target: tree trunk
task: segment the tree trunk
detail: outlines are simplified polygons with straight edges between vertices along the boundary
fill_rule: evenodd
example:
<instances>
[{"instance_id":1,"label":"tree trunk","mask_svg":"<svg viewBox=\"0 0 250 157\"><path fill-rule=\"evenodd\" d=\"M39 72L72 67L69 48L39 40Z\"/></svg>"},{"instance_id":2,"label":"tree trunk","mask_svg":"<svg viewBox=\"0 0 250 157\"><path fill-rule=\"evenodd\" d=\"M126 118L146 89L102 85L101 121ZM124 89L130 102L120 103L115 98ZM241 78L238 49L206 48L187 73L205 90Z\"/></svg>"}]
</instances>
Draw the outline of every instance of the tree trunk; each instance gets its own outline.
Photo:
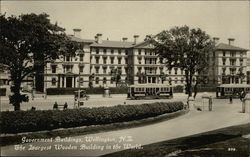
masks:
<instances>
[{"instance_id":1,"label":"tree trunk","mask_svg":"<svg viewBox=\"0 0 250 157\"><path fill-rule=\"evenodd\" d=\"M13 92L13 93L12 97L13 96L12 100L14 108L15 112L16 111L20 110L21 96L20 92L21 86L21 81L17 80L14 80L14 85L11 91Z\"/></svg>"}]
</instances>

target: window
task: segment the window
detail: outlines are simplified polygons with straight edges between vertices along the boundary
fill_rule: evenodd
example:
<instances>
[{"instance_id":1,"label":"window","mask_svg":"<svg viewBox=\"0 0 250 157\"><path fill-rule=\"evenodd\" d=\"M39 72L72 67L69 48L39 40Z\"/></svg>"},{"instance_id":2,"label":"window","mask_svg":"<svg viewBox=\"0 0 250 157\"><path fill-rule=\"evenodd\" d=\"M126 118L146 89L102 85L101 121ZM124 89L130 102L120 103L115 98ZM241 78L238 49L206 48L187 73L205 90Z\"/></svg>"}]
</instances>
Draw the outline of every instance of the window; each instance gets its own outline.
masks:
<instances>
[{"instance_id":1,"label":"window","mask_svg":"<svg viewBox=\"0 0 250 157\"><path fill-rule=\"evenodd\" d=\"M118 64L121 64L121 59L123 58L118 58Z\"/></svg>"},{"instance_id":2,"label":"window","mask_svg":"<svg viewBox=\"0 0 250 157\"><path fill-rule=\"evenodd\" d=\"M128 50L125 50L125 55L128 55Z\"/></svg>"},{"instance_id":3,"label":"window","mask_svg":"<svg viewBox=\"0 0 250 157\"><path fill-rule=\"evenodd\" d=\"M84 67L82 66L80 66L80 72L83 72Z\"/></svg>"},{"instance_id":4,"label":"window","mask_svg":"<svg viewBox=\"0 0 250 157\"><path fill-rule=\"evenodd\" d=\"M52 78L52 86L56 86L56 78Z\"/></svg>"},{"instance_id":5,"label":"window","mask_svg":"<svg viewBox=\"0 0 250 157\"><path fill-rule=\"evenodd\" d=\"M175 72L175 76L176 74L177 76L178 68L174 68Z\"/></svg>"},{"instance_id":6,"label":"window","mask_svg":"<svg viewBox=\"0 0 250 157\"><path fill-rule=\"evenodd\" d=\"M99 67L95 67L96 73L97 75L99 72Z\"/></svg>"},{"instance_id":7,"label":"window","mask_svg":"<svg viewBox=\"0 0 250 157\"><path fill-rule=\"evenodd\" d=\"M184 79L184 78L181 78L181 82L183 85Z\"/></svg>"},{"instance_id":8,"label":"window","mask_svg":"<svg viewBox=\"0 0 250 157\"><path fill-rule=\"evenodd\" d=\"M138 73L141 73L142 68L140 67L138 67Z\"/></svg>"},{"instance_id":9,"label":"window","mask_svg":"<svg viewBox=\"0 0 250 157\"><path fill-rule=\"evenodd\" d=\"M226 52L224 50L223 52L223 56L225 57L226 56Z\"/></svg>"},{"instance_id":10,"label":"window","mask_svg":"<svg viewBox=\"0 0 250 157\"><path fill-rule=\"evenodd\" d=\"M138 63L141 64L141 62L142 58L140 57L138 57ZM148 64L147 61L146 64Z\"/></svg>"},{"instance_id":11,"label":"window","mask_svg":"<svg viewBox=\"0 0 250 157\"><path fill-rule=\"evenodd\" d=\"M111 64L114 64L114 57L112 57L110 58Z\"/></svg>"},{"instance_id":12,"label":"window","mask_svg":"<svg viewBox=\"0 0 250 157\"><path fill-rule=\"evenodd\" d=\"M243 59L240 59L240 66L243 66Z\"/></svg>"},{"instance_id":13,"label":"window","mask_svg":"<svg viewBox=\"0 0 250 157\"><path fill-rule=\"evenodd\" d=\"M66 61L70 61L70 56L66 56Z\"/></svg>"},{"instance_id":14,"label":"window","mask_svg":"<svg viewBox=\"0 0 250 157\"><path fill-rule=\"evenodd\" d=\"M106 54L107 50L105 49L103 49L104 54Z\"/></svg>"},{"instance_id":15,"label":"window","mask_svg":"<svg viewBox=\"0 0 250 157\"><path fill-rule=\"evenodd\" d=\"M121 54L121 49L118 49L118 54Z\"/></svg>"},{"instance_id":16,"label":"window","mask_svg":"<svg viewBox=\"0 0 250 157\"><path fill-rule=\"evenodd\" d=\"M105 57L103 57L103 64L107 64L107 58Z\"/></svg>"},{"instance_id":17,"label":"window","mask_svg":"<svg viewBox=\"0 0 250 157\"><path fill-rule=\"evenodd\" d=\"M226 58L224 58L222 59L223 65L226 65Z\"/></svg>"},{"instance_id":18,"label":"window","mask_svg":"<svg viewBox=\"0 0 250 157\"><path fill-rule=\"evenodd\" d=\"M95 57L96 60L96 64L99 64L99 57Z\"/></svg>"},{"instance_id":19,"label":"window","mask_svg":"<svg viewBox=\"0 0 250 157\"><path fill-rule=\"evenodd\" d=\"M96 49L96 54L99 54L99 49Z\"/></svg>"},{"instance_id":20,"label":"window","mask_svg":"<svg viewBox=\"0 0 250 157\"><path fill-rule=\"evenodd\" d=\"M66 72L72 72L72 67L69 65L67 65L66 68Z\"/></svg>"},{"instance_id":21,"label":"window","mask_svg":"<svg viewBox=\"0 0 250 157\"><path fill-rule=\"evenodd\" d=\"M99 77L96 77L95 84L99 84Z\"/></svg>"},{"instance_id":22,"label":"window","mask_svg":"<svg viewBox=\"0 0 250 157\"><path fill-rule=\"evenodd\" d=\"M231 59L230 61L230 65L233 66L235 66L236 60L235 59Z\"/></svg>"},{"instance_id":23,"label":"window","mask_svg":"<svg viewBox=\"0 0 250 157\"><path fill-rule=\"evenodd\" d=\"M105 76L103 79L103 84L106 84L107 80Z\"/></svg>"},{"instance_id":24,"label":"window","mask_svg":"<svg viewBox=\"0 0 250 157\"><path fill-rule=\"evenodd\" d=\"M111 54L115 53L114 52L113 48L112 50L111 48Z\"/></svg>"},{"instance_id":25,"label":"window","mask_svg":"<svg viewBox=\"0 0 250 157\"><path fill-rule=\"evenodd\" d=\"M181 70L181 75L183 75L183 70Z\"/></svg>"},{"instance_id":26,"label":"window","mask_svg":"<svg viewBox=\"0 0 250 157\"><path fill-rule=\"evenodd\" d=\"M128 71L128 68L126 66L125 68L125 72L127 75Z\"/></svg>"},{"instance_id":27,"label":"window","mask_svg":"<svg viewBox=\"0 0 250 157\"><path fill-rule=\"evenodd\" d=\"M235 57L235 52L230 52L230 57Z\"/></svg>"},{"instance_id":28,"label":"window","mask_svg":"<svg viewBox=\"0 0 250 157\"><path fill-rule=\"evenodd\" d=\"M83 78L80 78L80 86L83 86Z\"/></svg>"},{"instance_id":29,"label":"window","mask_svg":"<svg viewBox=\"0 0 250 157\"><path fill-rule=\"evenodd\" d=\"M56 73L56 70L57 66L56 65L52 65L51 67L52 69L52 73Z\"/></svg>"},{"instance_id":30,"label":"window","mask_svg":"<svg viewBox=\"0 0 250 157\"><path fill-rule=\"evenodd\" d=\"M107 67L103 67L103 73L106 74L107 72Z\"/></svg>"},{"instance_id":31,"label":"window","mask_svg":"<svg viewBox=\"0 0 250 157\"><path fill-rule=\"evenodd\" d=\"M85 55L81 54L80 55L80 61L83 61L83 56Z\"/></svg>"},{"instance_id":32,"label":"window","mask_svg":"<svg viewBox=\"0 0 250 157\"><path fill-rule=\"evenodd\" d=\"M125 64L128 64L128 58L125 58Z\"/></svg>"},{"instance_id":33,"label":"window","mask_svg":"<svg viewBox=\"0 0 250 157\"><path fill-rule=\"evenodd\" d=\"M243 52L241 50L240 55L240 57L243 57Z\"/></svg>"},{"instance_id":34,"label":"window","mask_svg":"<svg viewBox=\"0 0 250 157\"><path fill-rule=\"evenodd\" d=\"M226 68L222 68L222 75L226 75Z\"/></svg>"},{"instance_id":35,"label":"window","mask_svg":"<svg viewBox=\"0 0 250 157\"><path fill-rule=\"evenodd\" d=\"M138 50L138 55L141 55L141 49Z\"/></svg>"}]
</instances>

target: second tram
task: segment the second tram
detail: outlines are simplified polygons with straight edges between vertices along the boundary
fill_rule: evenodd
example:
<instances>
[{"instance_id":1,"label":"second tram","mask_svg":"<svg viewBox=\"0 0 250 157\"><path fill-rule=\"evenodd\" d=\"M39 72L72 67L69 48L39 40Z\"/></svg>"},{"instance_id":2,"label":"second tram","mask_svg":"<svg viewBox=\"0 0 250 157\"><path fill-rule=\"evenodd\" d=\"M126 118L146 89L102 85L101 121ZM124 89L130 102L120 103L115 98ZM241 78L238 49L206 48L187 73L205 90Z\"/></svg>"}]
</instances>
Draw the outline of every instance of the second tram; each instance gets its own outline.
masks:
<instances>
[{"instance_id":1,"label":"second tram","mask_svg":"<svg viewBox=\"0 0 250 157\"><path fill-rule=\"evenodd\" d=\"M133 99L151 99L168 98L172 98L173 96L173 86L169 85L155 85L142 84L138 85L132 85L128 87L128 98Z\"/></svg>"}]
</instances>

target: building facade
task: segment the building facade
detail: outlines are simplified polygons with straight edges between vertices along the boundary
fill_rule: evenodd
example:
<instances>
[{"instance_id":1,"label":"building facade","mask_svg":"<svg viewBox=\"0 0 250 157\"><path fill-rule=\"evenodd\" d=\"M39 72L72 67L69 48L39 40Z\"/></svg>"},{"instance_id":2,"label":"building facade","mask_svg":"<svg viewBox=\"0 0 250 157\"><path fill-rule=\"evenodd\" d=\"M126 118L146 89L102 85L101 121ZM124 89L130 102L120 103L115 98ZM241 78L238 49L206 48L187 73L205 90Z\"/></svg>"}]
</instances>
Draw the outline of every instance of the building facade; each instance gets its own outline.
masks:
<instances>
[{"instance_id":1,"label":"building facade","mask_svg":"<svg viewBox=\"0 0 250 157\"><path fill-rule=\"evenodd\" d=\"M134 35L134 42L129 42L126 37L119 41L102 40L102 34L97 34L93 40L81 39L80 36L80 29L74 29L74 35L70 36L71 40L78 42L80 45L80 50L78 50L74 56L60 56L59 59L47 64L44 74L45 88L86 88L91 86L96 87L115 87L117 82L113 78L112 71L115 69L120 72L120 82L132 84L140 84L144 83L151 84L161 84L184 85L185 83L184 71L180 70L180 68L173 68L169 70L162 62L164 62L153 52L153 46L147 40L147 36L143 42L138 42L139 35ZM247 50L237 47L233 45L233 39L230 39L228 44L221 43L217 45L215 50L210 54L209 67L207 78L207 84L216 84L216 85L229 83L238 84L245 84L247 81L247 77L240 76L241 72L246 76ZM218 38L213 39L218 43Z\"/></svg>"}]
</instances>

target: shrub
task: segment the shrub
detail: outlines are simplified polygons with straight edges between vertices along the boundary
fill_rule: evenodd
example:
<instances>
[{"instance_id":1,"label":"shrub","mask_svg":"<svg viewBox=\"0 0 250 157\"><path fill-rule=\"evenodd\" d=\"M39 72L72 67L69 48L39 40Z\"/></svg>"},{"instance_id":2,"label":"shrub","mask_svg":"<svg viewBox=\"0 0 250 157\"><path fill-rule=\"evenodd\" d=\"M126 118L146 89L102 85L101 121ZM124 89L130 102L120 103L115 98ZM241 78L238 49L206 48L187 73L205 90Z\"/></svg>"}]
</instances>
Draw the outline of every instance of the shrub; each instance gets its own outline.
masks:
<instances>
[{"instance_id":1,"label":"shrub","mask_svg":"<svg viewBox=\"0 0 250 157\"><path fill-rule=\"evenodd\" d=\"M184 88L183 87L182 85L178 85L174 87L174 93L182 93Z\"/></svg>"},{"instance_id":2,"label":"shrub","mask_svg":"<svg viewBox=\"0 0 250 157\"><path fill-rule=\"evenodd\" d=\"M177 111L183 109L184 104L181 102L170 102L166 103L160 102L155 103L138 105L120 105L109 107L88 108L72 109L65 110L61 111L60 110L28 111L9 111L1 112L1 118L0 122L1 128L1 133L14 133L35 131L48 130L60 128L66 128L84 126L95 125L108 124L118 122L122 122L142 119L145 118L157 116L165 113L169 113Z\"/></svg>"}]
</instances>

